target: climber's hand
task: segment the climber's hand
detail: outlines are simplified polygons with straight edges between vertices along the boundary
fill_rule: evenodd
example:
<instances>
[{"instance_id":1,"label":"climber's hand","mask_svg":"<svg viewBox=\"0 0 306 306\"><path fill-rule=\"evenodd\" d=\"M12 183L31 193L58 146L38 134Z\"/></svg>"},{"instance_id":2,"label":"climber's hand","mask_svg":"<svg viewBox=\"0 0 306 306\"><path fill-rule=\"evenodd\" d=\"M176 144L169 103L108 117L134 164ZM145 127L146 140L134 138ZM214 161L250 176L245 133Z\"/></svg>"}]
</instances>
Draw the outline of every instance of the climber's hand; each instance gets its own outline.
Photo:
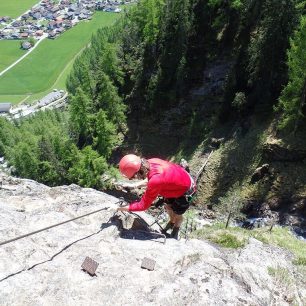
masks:
<instances>
[{"instance_id":1,"label":"climber's hand","mask_svg":"<svg viewBox=\"0 0 306 306\"><path fill-rule=\"evenodd\" d=\"M118 206L117 211L129 211L128 206L124 206L126 207L119 207Z\"/></svg>"}]
</instances>

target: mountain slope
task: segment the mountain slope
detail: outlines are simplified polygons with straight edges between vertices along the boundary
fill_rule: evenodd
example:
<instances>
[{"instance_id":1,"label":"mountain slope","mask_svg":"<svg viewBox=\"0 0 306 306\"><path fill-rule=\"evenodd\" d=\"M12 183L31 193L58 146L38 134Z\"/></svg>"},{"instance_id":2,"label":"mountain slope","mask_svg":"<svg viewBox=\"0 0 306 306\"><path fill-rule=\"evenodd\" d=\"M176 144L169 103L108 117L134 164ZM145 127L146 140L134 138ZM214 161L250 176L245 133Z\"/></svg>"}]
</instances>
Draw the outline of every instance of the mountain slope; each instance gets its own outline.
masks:
<instances>
[{"instance_id":1,"label":"mountain slope","mask_svg":"<svg viewBox=\"0 0 306 306\"><path fill-rule=\"evenodd\" d=\"M252 238L244 249L229 251L200 240L177 241L168 238L165 245L164 240L142 232L133 225L128 231L125 216L114 214L114 208L119 200L101 192L72 185L51 188L29 180L23 180L1 175L2 184L0 191L1 240L7 239L105 207L105 211L5 245L0 246L0 278L1 288L0 299L1 305L52 305L59 303L66 305L137 305L184 305L188 304L197 305L263 305L270 304L277 305L303 304L302 297L306 297L306 286L300 280L295 267L291 262L292 257L287 251L267 245ZM87 255L99 263L95 278L90 276L81 270L81 264ZM156 261L155 270L149 271L141 268L141 261L145 256Z\"/></svg>"}]
</instances>

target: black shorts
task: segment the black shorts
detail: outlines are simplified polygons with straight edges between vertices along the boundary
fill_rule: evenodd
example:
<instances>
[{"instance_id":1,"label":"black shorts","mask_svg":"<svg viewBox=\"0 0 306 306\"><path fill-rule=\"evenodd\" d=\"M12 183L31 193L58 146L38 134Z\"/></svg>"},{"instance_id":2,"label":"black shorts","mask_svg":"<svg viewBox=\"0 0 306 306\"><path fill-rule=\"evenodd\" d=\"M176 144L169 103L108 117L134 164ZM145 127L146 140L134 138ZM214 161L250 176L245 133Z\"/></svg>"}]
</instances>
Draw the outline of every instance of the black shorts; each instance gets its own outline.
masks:
<instances>
[{"instance_id":1,"label":"black shorts","mask_svg":"<svg viewBox=\"0 0 306 306\"><path fill-rule=\"evenodd\" d=\"M165 202L168 206L169 205L174 212L175 214L179 215L183 215L186 211L189 208L190 204L187 200L185 196L183 196L179 198L174 198L166 199Z\"/></svg>"}]
</instances>

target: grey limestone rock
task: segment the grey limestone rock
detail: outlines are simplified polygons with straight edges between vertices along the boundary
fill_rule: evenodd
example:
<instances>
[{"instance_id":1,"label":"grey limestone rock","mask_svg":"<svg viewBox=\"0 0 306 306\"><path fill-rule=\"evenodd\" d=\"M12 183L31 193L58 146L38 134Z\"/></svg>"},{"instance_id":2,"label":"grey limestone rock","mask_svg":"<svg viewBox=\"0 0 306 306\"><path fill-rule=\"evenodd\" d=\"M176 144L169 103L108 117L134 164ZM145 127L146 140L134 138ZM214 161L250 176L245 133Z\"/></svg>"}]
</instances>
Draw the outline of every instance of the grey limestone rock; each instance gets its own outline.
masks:
<instances>
[{"instance_id":1,"label":"grey limestone rock","mask_svg":"<svg viewBox=\"0 0 306 306\"><path fill-rule=\"evenodd\" d=\"M1 175L2 185L0 189L0 236L2 241L103 208L103 211L19 240L11 243L0 246L0 305L182 305L291 305L303 305L302 297L306 296L305 286L292 283L289 289L285 289L270 274L268 269L281 267L287 270L290 276L294 278L295 269L291 262L291 255L282 249L266 245L254 239L250 240L245 248L237 250L225 250L205 241L168 239L165 245L160 239L144 234L141 239L131 235L122 236L119 222L122 216L114 214L118 199L93 189L79 187L75 185L51 188L29 180L17 179ZM99 263L95 276L90 276L81 269L82 263L87 256ZM141 267L142 260L146 257L156 262L153 272ZM142 214L148 224L152 217Z\"/></svg>"}]
</instances>

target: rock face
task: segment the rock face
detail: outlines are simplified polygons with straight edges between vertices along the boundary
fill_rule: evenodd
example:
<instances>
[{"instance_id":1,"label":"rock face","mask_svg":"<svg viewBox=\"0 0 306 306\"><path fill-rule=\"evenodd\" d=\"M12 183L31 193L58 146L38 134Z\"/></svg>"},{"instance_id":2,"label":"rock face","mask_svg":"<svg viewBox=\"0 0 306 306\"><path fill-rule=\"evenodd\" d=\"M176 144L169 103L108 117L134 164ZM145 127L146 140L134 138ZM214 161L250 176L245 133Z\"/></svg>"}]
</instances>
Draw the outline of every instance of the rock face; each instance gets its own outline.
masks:
<instances>
[{"instance_id":1,"label":"rock face","mask_svg":"<svg viewBox=\"0 0 306 306\"><path fill-rule=\"evenodd\" d=\"M147 233L145 227L124 224L129 219L114 212L118 199L92 189L81 188L75 185L51 188L29 180L22 180L2 175L0 193L0 236L1 242L75 217L102 208L106 208L99 213L68 223L11 243L0 246L0 305L184 305L291 305L303 305L306 294L306 288L293 282L284 284L270 273L284 268L290 279L296 280L295 268L291 262L291 255L282 249L265 245L253 238L245 248L238 250L224 250L207 242L198 240L179 240L167 239L166 243L157 235ZM86 256L99 263L96 273L93 277L81 270L81 266ZM151 271L140 268L144 257L156 260L155 269ZM142 216L149 222L150 218L143 213Z\"/></svg>"},{"instance_id":2,"label":"rock face","mask_svg":"<svg viewBox=\"0 0 306 306\"><path fill-rule=\"evenodd\" d=\"M278 143L265 143L263 147L263 156L269 161L293 162L299 162L305 160L306 156L306 151L303 149L296 149L284 146Z\"/></svg>"},{"instance_id":3,"label":"rock face","mask_svg":"<svg viewBox=\"0 0 306 306\"><path fill-rule=\"evenodd\" d=\"M252 173L251 182L253 184L257 182L265 176L265 175L269 174L269 164L265 164L257 168L253 174Z\"/></svg>"}]
</instances>

